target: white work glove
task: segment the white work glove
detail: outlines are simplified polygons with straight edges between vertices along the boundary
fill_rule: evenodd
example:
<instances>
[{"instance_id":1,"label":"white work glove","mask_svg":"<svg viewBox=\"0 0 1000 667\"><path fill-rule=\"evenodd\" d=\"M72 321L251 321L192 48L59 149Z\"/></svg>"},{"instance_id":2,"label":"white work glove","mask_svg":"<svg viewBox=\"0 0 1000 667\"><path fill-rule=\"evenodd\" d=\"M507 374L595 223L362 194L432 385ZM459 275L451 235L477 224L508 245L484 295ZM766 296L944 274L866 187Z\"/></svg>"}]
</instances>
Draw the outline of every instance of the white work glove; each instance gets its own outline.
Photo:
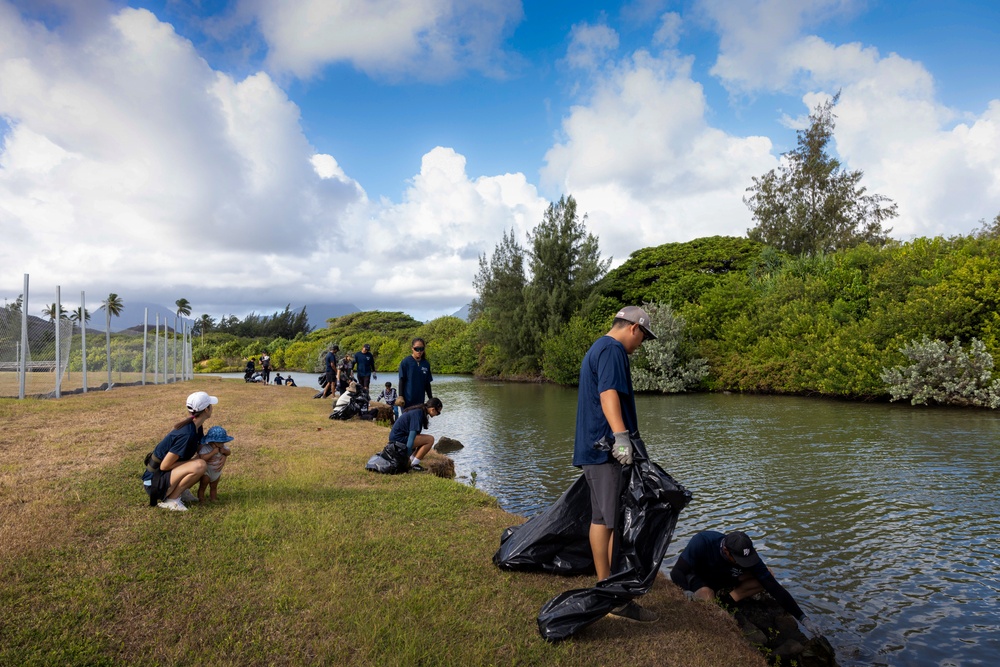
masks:
<instances>
[{"instance_id":1,"label":"white work glove","mask_svg":"<svg viewBox=\"0 0 1000 667\"><path fill-rule=\"evenodd\" d=\"M616 460L623 465L631 465L633 462L633 454L631 441L628 432L619 432L614 434L614 442L612 448L612 454Z\"/></svg>"},{"instance_id":2,"label":"white work glove","mask_svg":"<svg viewBox=\"0 0 1000 667\"><path fill-rule=\"evenodd\" d=\"M822 632L818 625L810 618L804 615L800 621L801 625L806 629L806 633L810 638L814 638L822 636Z\"/></svg>"}]
</instances>

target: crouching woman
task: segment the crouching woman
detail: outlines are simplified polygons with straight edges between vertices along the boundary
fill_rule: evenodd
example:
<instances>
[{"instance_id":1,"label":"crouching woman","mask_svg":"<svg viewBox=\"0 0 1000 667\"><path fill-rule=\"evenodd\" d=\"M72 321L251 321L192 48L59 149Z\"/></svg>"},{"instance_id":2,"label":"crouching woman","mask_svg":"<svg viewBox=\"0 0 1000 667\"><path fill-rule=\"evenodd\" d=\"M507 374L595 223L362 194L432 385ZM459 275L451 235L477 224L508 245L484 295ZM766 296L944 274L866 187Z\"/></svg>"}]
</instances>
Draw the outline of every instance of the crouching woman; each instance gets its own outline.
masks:
<instances>
[{"instance_id":1,"label":"crouching woman","mask_svg":"<svg viewBox=\"0 0 1000 667\"><path fill-rule=\"evenodd\" d=\"M150 505L156 504L161 508L177 511L187 511L181 497L186 491L190 500L194 496L188 490L202 478L206 471L207 463L197 456L204 433L203 425L212 415L212 406L218 403L218 398L201 391L190 394L185 405L190 416L174 425L173 429L154 449L147 457L147 468L143 476L143 484L150 498Z\"/></svg>"},{"instance_id":2,"label":"crouching woman","mask_svg":"<svg viewBox=\"0 0 1000 667\"><path fill-rule=\"evenodd\" d=\"M406 450L409 455L410 470L419 472L424 470L420 463L422 458L429 452L434 443L434 437L421 432L428 427L428 418L441 415L442 403L439 398L431 398L427 402L407 408L393 424L389 438L390 443L405 443Z\"/></svg>"}]
</instances>

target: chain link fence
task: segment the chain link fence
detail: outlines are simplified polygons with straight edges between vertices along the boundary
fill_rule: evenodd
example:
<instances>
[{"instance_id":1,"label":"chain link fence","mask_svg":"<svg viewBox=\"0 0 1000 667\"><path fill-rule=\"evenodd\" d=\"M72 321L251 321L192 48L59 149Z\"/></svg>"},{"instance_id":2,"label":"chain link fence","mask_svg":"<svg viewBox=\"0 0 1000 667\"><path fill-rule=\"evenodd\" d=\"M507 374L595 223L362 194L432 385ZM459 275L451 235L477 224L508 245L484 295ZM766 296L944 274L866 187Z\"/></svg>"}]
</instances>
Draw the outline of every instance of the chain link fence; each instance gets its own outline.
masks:
<instances>
[{"instance_id":1,"label":"chain link fence","mask_svg":"<svg viewBox=\"0 0 1000 667\"><path fill-rule=\"evenodd\" d=\"M186 327L176 332L158 319L120 332L113 332L91 326L81 314L88 312L83 306L71 313L63 309L59 287L54 295L39 296L30 294L27 274L22 288L19 298L0 307L0 397L11 398L40 397L59 397L64 394L111 389L117 385L161 384L191 379L193 374L191 333ZM85 295L81 292L81 302L85 302Z\"/></svg>"}]
</instances>

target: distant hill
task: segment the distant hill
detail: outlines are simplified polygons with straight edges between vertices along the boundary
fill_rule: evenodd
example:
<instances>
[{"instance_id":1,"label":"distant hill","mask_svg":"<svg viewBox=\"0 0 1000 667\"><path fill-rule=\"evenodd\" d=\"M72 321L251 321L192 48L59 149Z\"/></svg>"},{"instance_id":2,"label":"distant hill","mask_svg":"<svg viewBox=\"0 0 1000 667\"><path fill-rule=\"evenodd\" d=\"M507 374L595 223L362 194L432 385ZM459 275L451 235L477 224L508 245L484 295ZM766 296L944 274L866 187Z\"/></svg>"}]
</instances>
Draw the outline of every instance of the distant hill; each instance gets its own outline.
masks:
<instances>
[{"instance_id":1,"label":"distant hill","mask_svg":"<svg viewBox=\"0 0 1000 667\"><path fill-rule=\"evenodd\" d=\"M309 325L315 329L322 329L326 327L328 319L340 317L352 313L358 312L362 309L353 304L347 303L322 303L318 304L307 304L306 309ZM292 309L295 311L301 310L301 306L297 307L293 306Z\"/></svg>"},{"instance_id":2,"label":"distant hill","mask_svg":"<svg viewBox=\"0 0 1000 667\"><path fill-rule=\"evenodd\" d=\"M465 321L469 321L470 307L471 304L467 304L451 315L458 318L459 318Z\"/></svg>"}]
</instances>

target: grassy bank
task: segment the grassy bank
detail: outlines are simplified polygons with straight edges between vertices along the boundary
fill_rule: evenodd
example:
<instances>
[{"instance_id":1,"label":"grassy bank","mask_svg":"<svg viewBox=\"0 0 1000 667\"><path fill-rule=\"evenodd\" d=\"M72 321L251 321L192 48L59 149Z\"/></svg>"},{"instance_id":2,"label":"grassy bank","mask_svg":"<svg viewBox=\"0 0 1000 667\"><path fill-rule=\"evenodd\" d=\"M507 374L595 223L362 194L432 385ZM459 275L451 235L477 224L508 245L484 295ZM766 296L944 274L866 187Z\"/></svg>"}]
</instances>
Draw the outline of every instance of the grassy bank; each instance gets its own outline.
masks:
<instances>
[{"instance_id":1,"label":"grassy bank","mask_svg":"<svg viewBox=\"0 0 1000 667\"><path fill-rule=\"evenodd\" d=\"M127 387L46 401L0 401L0 664L132 664L581 665L642 664L701 666L764 664L727 615L712 605L687 602L673 587L661 581L644 601L662 617L648 626L605 618L573 640L550 646L538 637L535 620L540 605L562 590L590 585L590 579L499 572L490 562L502 528L522 520L499 509L491 497L461 484L422 473L391 477L365 472L363 462L385 442L386 428L370 423L329 421L329 401L312 400L313 389L250 385L240 381L204 378L174 386ZM149 508L139 482L143 457L183 414L184 396L201 388L221 397L211 424L224 425L237 439L219 486L220 501L182 513Z\"/></svg>"}]
</instances>

